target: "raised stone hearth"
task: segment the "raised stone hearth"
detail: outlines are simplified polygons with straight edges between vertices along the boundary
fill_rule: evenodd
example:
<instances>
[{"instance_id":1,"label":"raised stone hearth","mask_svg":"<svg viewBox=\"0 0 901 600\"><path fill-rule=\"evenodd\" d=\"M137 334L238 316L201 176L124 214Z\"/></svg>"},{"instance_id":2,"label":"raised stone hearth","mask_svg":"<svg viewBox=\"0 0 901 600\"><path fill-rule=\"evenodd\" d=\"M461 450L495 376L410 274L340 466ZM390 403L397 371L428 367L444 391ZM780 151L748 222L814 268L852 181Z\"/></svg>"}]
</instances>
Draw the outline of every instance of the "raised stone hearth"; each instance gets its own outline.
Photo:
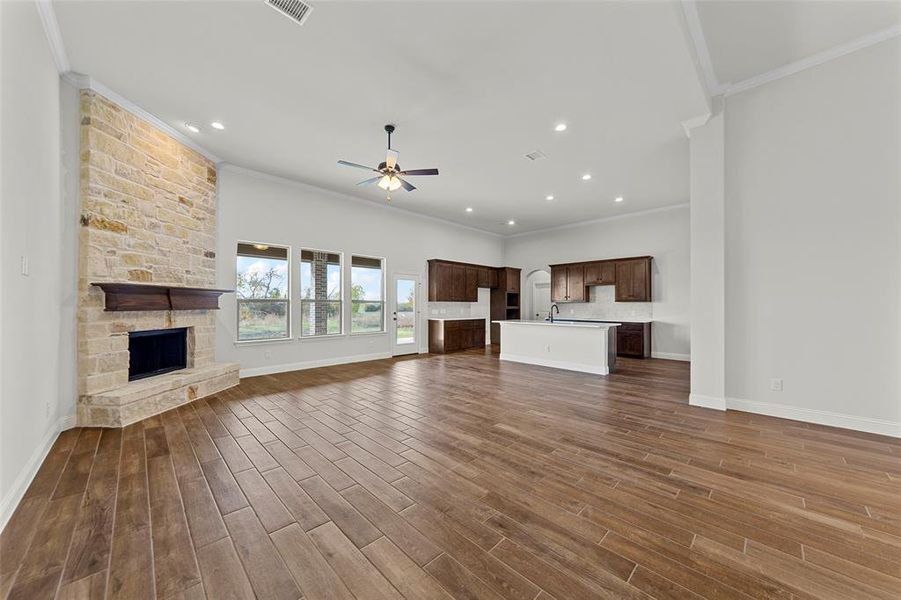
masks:
<instances>
[{"instance_id":1,"label":"raised stone hearth","mask_svg":"<svg viewBox=\"0 0 901 600\"><path fill-rule=\"evenodd\" d=\"M184 288L215 288L216 166L211 161L91 90L81 93L81 216L78 303L79 398L77 412L78 426L120 427L238 384L238 364L214 362L215 310L104 310L104 292L92 282L142 283ZM187 368L129 382L129 332L187 327Z\"/></svg>"}]
</instances>

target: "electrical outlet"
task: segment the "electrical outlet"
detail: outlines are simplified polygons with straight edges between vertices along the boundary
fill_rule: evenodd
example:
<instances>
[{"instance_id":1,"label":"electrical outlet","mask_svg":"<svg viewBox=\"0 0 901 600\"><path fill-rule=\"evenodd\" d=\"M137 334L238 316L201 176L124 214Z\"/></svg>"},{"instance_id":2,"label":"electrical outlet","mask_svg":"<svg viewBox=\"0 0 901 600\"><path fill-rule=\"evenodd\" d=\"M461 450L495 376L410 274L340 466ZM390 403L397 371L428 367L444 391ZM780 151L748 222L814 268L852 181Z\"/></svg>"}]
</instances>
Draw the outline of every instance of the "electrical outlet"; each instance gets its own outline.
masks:
<instances>
[{"instance_id":1,"label":"electrical outlet","mask_svg":"<svg viewBox=\"0 0 901 600\"><path fill-rule=\"evenodd\" d=\"M770 390L775 392L779 392L783 391L783 380L780 378L774 378L770 380Z\"/></svg>"},{"instance_id":2,"label":"electrical outlet","mask_svg":"<svg viewBox=\"0 0 901 600\"><path fill-rule=\"evenodd\" d=\"M29 276L29 262L27 256L21 256L21 276Z\"/></svg>"},{"instance_id":3,"label":"electrical outlet","mask_svg":"<svg viewBox=\"0 0 901 600\"><path fill-rule=\"evenodd\" d=\"M264 353L264 358L269 359L270 359L272 355L271 350L265 350Z\"/></svg>"},{"instance_id":4,"label":"electrical outlet","mask_svg":"<svg viewBox=\"0 0 901 600\"><path fill-rule=\"evenodd\" d=\"M550 353L551 351L551 346L549 344L545 346L545 348L546 352Z\"/></svg>"},{"instance_id":5,"label":"electrical outlet","mask_svg":"<svg viewBox=\"0 0 901 600\"><path fill-rule=\"evenodd\" d=\"M569 314L572 315L574 315L574 309L572 308L569 309Z\"/></svg>"},{"instance_id":6,"label":"electrical outlet","mask_svg":"<svg viewBox=\"0 0 901 600\"><path fill-rule=\"evenodd\" d=\"M51 408L50 403L48 400L45 404L45 417L49 417L50 416Z\"/></svg>"}]
</instances>

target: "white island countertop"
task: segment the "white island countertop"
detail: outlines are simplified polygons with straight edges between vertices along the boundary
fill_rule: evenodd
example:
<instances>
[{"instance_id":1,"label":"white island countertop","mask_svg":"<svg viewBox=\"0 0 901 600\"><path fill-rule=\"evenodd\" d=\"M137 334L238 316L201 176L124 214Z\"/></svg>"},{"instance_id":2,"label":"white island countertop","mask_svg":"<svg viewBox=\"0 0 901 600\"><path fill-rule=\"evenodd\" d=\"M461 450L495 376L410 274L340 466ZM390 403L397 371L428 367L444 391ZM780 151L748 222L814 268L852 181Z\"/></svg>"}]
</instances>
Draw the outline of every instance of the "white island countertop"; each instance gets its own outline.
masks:
<instances>
[{"instance_id":1,"label":"white island countertop","mask_svg":"<svg viewBox=\"0 0 901 600\"><path fill-rule=\"evenodd\" d=\"M614 370L616 358L616 331L619 323L541 321L519 320L500 320L491 322L500 326L500 360L522 363L602 375L607 375Z\"/></svg>"},{"instance_id":2,"label":"white island countertop","mask_svg":"<svg viewBox=\"0 0 901 600\"><path fill-rule=\"evenodd\" d=\"M612 327L620 326L622 323L614 322L569 321L556 321L552 322L543 320L496 320L491 323L522 325L528 325L547 326L572 328L574 327L583 328L606 329Z\"/></svg>"}]
</instances>

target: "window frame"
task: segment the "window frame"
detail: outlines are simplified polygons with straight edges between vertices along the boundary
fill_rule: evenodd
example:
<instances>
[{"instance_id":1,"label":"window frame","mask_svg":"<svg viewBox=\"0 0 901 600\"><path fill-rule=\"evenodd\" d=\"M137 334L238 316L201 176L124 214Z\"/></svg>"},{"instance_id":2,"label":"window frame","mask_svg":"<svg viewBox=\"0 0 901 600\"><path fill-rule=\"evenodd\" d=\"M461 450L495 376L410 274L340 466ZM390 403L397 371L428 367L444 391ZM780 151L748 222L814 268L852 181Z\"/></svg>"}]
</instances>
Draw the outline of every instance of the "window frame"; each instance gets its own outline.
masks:
<instances>
[{"instance_id":1,"label":"window frame","mask_svg":"<svg viewBox=\"0 0 901 600\"><path fill-rule=\"evenodd\" d=\"M367 336L388 335L386 308L387 308L387 285L386 281L387 273L387 259L381 256L377 256L360 253L350 253L350 267L347 271L348 280L347 293L349 298L347 303L348 309L348 335L353 336ZM353 332L353 310L354 300L352 299L353 279L353 261L354 257L368 259L379 260L381 265L381 301L361 301L359 302L371 303L380 302L382 306L382 313L381 329L378 331L371 331Z\"/></svg>"},{"instance_id":2,"label":"window frame","mask_svg":"<svg viewBox=\"0 0 901 600\"><path fill-rule=\"evenodd\" d=\"M344 252L339 251L316 249L310 247L300 246L298 256L298 278L299 306L301 322L297 337L300 341L309 341L340 338L347 335L347 320L345 314L345 302L344 297L346 284L345 279L345 265ZM303 264L302 254L304 251L319 252L324 252L330 254L336 254L339 256L340 282L341 287L338 301L329 301L340 303L339 312L339 316L341 327L341 332L333 334L313 335L303 335L303 309L304 303L308 303L315 302L315 300L303 300L302 279L300 272Z\"/></svg>"},{"instance_id":3,"label":"window frame","mask_svg":"<svg viewBox=\"0 0 901 600\"><path fill-rule=\"evenodd\" d=\"M235 320L236 327L235 334L235 343L240 345L292 341L293 337L292 276L292 246L285 244L254 241L239 240L235 241L235 270L234 279L236 288L235 293ZM237 258L243 255L238 254L239 245L264 245L270 248L277 248L286 250L286 274L287 278L286 285L287 296L283 299L241 299L237 292ZM277 337L250 339L240 339L240 323L241 313L240 308L242 301L263 302L285 302L288 329L286 337Z\"/></svg>"}]
</instances>

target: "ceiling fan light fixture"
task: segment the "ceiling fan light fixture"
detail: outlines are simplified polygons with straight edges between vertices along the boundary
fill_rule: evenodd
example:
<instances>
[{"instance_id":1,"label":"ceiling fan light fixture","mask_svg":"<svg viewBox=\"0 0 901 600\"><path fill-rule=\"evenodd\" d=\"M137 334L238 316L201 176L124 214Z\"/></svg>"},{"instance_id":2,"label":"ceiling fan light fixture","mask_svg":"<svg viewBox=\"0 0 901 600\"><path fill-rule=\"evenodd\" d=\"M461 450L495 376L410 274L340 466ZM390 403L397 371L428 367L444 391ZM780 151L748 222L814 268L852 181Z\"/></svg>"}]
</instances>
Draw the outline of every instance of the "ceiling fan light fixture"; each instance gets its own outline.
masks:
<instances>
[{"instance_id":1,"label":"ceiling fan light fixture","mask_svg":"<svg viewBox=\"0 0 901 600\"><path fill-rule=\"evenodd\" d=\"M392 175L384 175L377 184L381 189L388 191L395 191L401 187L401 183L400 179L396 176Z\"/></svg>"}]
</instances>

